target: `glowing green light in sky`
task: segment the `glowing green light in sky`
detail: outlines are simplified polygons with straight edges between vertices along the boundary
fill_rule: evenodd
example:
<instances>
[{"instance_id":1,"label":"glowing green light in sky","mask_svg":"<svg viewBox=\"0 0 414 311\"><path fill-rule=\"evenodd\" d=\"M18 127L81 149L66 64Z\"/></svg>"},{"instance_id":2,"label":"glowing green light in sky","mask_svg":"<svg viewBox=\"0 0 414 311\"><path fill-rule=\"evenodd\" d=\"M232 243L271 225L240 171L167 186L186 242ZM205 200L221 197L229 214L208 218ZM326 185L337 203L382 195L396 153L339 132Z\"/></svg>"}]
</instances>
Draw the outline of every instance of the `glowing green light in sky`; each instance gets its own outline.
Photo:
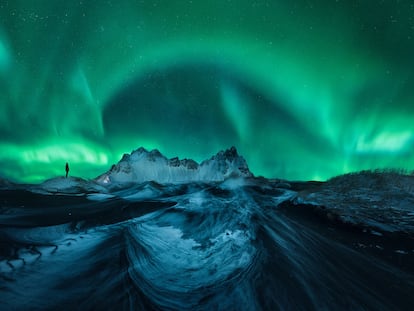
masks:
<instances>
[{"instance_id":1,"label":"glowing green light in sky","mask_svg":"<svg viewBox=\"0 0 414 311\"><path fill-rule=\"evenodd\" d=\"M31 1L17 0L0 3L0 174L4 177L31 182L63 174L65 161L70 162L72 174L88 178L107 170L123 154L139 147L158 148L168 156L191 157L199 161L224 148L235 144L256 175L294 179L324 179L347 172L380 167L414 168L414 72L414 6L411 1L371 3L364 1L242 1Z\"/></svg>"},{"instance_id":2,"label":"glowing green light in sky","mask_svg":"<svg viewBox=\"0 0 414 311\"><path fill-rule=\"evenodd\" d=\"M8 68L10 64L10 57L9 52L5 44L0 40L0 73L5 73Z\"/></svg>"}]
</instances>

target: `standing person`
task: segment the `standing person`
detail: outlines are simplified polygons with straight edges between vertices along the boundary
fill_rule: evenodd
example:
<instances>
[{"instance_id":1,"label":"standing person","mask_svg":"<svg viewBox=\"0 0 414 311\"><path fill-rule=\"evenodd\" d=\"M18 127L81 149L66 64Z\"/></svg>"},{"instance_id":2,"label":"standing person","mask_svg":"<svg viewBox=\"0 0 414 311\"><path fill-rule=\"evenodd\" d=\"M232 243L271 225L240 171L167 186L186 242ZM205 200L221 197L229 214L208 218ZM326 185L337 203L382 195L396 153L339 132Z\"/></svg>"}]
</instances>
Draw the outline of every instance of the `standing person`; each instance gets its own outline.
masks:
<instances>
[{"instance_id":1,"label":"standing person","mask_svg":"<svg viewBox=\"0 0 414 311\"><path fill-rule=\"evenodd\" d=\"M68 177L69 167L68 162L67 161L65 167L66 175L66 179Z\"/></svg>"}]
</instances>

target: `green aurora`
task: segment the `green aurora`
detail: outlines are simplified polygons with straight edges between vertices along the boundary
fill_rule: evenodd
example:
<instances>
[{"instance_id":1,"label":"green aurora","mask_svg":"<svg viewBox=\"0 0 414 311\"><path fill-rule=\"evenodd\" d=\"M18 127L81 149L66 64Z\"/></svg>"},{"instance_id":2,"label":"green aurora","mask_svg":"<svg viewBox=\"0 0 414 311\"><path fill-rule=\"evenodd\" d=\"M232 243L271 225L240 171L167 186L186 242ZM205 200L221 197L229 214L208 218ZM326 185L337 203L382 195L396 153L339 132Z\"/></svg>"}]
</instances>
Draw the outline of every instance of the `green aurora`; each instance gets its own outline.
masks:
<instances>
[{"instance_id":1,"label":"green aurora","mask_svg":"<svg viewBox=\"0 0 414 311\"><path fill-rule=\"evenodd\" d=\"M168 157L179 156L200 161L234 144L246 159L254 175L300 180L324 179L351 171L379 168L414 169L414 7L413 1L313 0L274 1L228 0L196 1L110 1L0 0L0 170L2 177L21 182L36 182L63 174L66 160L70 163L72 175L91 178L105 171L125 153L144 145L147 149L157 148Z\"/></svg>"}]
</instances>

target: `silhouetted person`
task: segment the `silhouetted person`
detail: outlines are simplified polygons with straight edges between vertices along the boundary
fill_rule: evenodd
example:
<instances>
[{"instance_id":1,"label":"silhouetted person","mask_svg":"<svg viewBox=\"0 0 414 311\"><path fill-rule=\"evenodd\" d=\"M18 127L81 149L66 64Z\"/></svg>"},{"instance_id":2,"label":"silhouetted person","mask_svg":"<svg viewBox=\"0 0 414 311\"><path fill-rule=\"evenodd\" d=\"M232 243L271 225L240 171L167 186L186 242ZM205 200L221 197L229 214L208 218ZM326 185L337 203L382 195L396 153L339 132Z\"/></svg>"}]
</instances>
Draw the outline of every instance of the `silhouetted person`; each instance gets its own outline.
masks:
<instances>
[{"instance_id":1,"label":"silhouetted person","mask_svg":"<svg viewBox=\"0 0 414 311\"><path fill-rule=\"evenodd\" d=\"M65 167L66 175L66 179L68 177L69 167L68 162L67 161Z\"/></svg>"}]
</instances>

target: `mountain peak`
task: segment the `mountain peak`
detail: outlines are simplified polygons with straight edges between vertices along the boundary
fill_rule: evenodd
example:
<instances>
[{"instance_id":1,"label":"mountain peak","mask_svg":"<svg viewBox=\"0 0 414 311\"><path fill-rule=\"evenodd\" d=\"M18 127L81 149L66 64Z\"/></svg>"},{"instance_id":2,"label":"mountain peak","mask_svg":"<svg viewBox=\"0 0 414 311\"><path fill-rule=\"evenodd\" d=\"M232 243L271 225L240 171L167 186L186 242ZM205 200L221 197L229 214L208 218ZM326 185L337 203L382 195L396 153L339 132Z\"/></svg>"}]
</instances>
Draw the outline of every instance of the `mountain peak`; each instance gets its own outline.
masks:
<instances>
[{"instance_id":1,"label":"mountain peak","mask_svg":"<svg viewBox=\"0 0 414 311\"><path fill-rule=\"evenodd\" d=\"M121 160L108 171L96 178L97 181L105 184L130 183L139 183L149 181L155 181L159 183L174 183L197 182L214 182L223 181L228 178L233 177L253 177L244 158L238 154L237 150L234 146L219 152L215 155L199 164L195 161L191 159L180 159L176 157L169 159L156 149L149 151L142 147L135 150L130 154L124 154Z\"/></svg>"},{"instance_id":2,"label":"mountain peak","mask_svg":"<svg viewBox=\"0 0 414 311\"><path fill-rule=\"evenodd\" d=\"M220 151L214 156L212 157L215 159L234 159L240 157L238 154L236 147L232 146L231 148L224 150Z\"/></svg>"}]
</instances>

